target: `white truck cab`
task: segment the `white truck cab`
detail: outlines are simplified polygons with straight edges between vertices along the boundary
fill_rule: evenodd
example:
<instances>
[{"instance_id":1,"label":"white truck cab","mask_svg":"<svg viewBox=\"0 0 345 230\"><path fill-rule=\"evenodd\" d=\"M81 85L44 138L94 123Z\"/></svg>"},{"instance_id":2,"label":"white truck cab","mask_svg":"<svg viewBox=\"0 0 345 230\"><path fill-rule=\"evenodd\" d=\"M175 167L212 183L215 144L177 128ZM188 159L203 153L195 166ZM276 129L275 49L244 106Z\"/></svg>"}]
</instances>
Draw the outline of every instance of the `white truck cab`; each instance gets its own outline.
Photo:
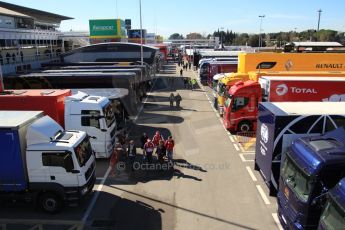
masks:
<instances>
[{"instance_id":1,"label":"white truck cab","mask_svg":"<svg viewBox=\"0 0 345 230\"><path fill-rule=\"evenodd\" d=\"M78 93L65 98L65 128L85 131L91 138L90 142L97 158L109 158L113 151L115 145L116 127L116 121L112 106L108 98L99 96L91 96L85 93L78 91Z\"/></svg>"},{"instance_id":2,"label":"white truck cab","mask_svg":"<svg viewBox=\"0 0 345 230\"><path fill-rule=\"evenodd\" d=\"M27 201L32 201L40 206L43 210L53 213L58 211L62 208L64 204L75 205L87 194L92 191L95 181L95 159L88 136L84 131L66 131L56 122L48 116L44 116L43 112L39 111L0 111L0 141L2 148L0 158L1 162L0 175L0 198L11 199L15 200L20 199Z\"/></svg>"}]
</instances>

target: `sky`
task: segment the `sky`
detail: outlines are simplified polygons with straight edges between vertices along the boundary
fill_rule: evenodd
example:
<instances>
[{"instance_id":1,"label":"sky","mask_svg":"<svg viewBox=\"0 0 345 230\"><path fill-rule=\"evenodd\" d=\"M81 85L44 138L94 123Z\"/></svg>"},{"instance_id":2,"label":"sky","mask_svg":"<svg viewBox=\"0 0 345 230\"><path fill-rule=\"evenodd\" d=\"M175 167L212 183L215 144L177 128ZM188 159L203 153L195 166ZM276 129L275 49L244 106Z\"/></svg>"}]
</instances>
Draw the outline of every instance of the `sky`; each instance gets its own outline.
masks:
<instances>
[{"instance_id":1,"label":"sky","mask_svg":"<svg viewBox=\"0 0 345 230\"><path fill-rule=\"evenodd\" d=\"M185 35L191 32L195 32L206 35L222 28L225 30L231 30L237 33L259 33L260 23L260 19L259 15L266 15L262 20L262 32L265 33L285 31L301 31L309 29L317 29L318 17L318 10L322 9L320 24L320 29L331 29L345 32L345 0L290 0L286 1L278 0L162 0L141 0L142 8L142 12L143 28L150 32L164 36L166 38L175 33L179 33ZM7 2L67 16L75 18L71 20L62 21L60 29L63 31L88 31L88 19L109 19L111 18L132 19L132 29L140 28L139 5L139 0L24 0L4 0Z\"/></svg>"}]
</instances>

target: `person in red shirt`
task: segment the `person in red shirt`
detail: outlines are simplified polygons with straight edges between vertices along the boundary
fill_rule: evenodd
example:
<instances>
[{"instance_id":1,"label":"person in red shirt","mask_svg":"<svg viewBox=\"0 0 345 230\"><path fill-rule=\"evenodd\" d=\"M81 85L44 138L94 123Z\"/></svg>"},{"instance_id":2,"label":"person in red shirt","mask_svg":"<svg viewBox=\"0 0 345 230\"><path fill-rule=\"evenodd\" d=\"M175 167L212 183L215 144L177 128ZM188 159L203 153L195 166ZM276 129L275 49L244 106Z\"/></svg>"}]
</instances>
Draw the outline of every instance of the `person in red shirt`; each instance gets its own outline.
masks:
<instances>
[{"instance_id":1,"label":"person in red shirt","mask_svg":"<svg viewBox=\"0 0 345 230\"><path fill-rule=\"evenodd\" d=\"M172 164L173 162L173 155L174 143L174 139L173 141L172 136L169 136L167 142L166 140L165 145L167 153L168 158L168 162Z\"/></svg>"},{"instance_id":2,"label":"person in red shirt","mask_svg":"<svg viewBox=\"0 0 345 230\"><path fill-rule=\"evenodd\" d=\"M115 167L119 160L120 153L122 152L122 147L120 143L116 143L115 148L110 158L110 164L109 162L110 170L110 176L115 176L116 167L115 169Z\"/></svg>"},{"instance_id":3,"label":"person in red shirt","mask_svg":"<svg viewBox=\"0 0 345 230\"><path fill-rule=\"evenodd\" d=\"M155 147L157 147L160 141L160 140L164 141L164 139L162 135L161 135L159 131L156 131L155 135L153 136L152 141Z\"/></svg>"},{"instance_id":4,"label":"person in red shirt","mask_svg":"<svg viewBox=\"0 0 345 230\"><path fill-rule=\"evenodd\" d=\"M150 163L151 165L152 161L152 154L153 156L154 147L155 147L153 143L150 139L148 139L144 146L144 153L147 159L148 163Z\"/></svg>"}]
</instances>

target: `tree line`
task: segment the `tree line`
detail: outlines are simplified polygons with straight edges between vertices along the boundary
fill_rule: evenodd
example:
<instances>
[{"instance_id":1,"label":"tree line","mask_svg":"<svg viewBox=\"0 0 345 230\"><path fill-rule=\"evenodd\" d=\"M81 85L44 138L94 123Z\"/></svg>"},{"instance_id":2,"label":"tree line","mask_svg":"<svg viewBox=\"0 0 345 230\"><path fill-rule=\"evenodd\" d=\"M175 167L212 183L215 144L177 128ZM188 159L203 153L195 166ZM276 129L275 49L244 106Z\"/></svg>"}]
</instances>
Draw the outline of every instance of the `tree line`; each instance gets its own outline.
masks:
<instances>
[{"instance_id":1,"label":"tree line","mask_svg":"<svg viewBox=\"0 0 345 230\"><path fill-rule=\"evenodd\" d=\"M290 42L303 41L331 41L338 42L345 45L345 33L333 30L328 29L324 29L317 31L309 29L311 30L300 31L302 32L291 31L287 32L265 33L261 34L262 38L262 46L275 46L279 47L285 44ZM187 39L203 39L209 38L212 36L220 38L220 42L224 45L240 46L245 45L255 47L259 46L259 34L240 33L236 33L230 30L224 31L218 31L213 31L213 34L208 34L207 36L197 33L191 33L186 35ZM177 33L173 33L169 38L170 40L179 39L184 39L184 35Z\"/></svg>"}]
</instances>

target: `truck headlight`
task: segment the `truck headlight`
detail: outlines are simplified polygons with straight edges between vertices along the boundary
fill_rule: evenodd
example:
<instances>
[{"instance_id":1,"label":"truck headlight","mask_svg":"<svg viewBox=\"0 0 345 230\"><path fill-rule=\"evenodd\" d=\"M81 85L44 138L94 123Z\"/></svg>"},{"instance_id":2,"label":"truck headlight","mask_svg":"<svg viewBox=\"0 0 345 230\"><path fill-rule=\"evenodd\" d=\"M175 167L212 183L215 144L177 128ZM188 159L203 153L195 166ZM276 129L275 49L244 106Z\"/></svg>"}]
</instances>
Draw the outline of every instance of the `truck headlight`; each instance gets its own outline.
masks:
<instances>
[{"instance_id":1,"label":"truck headlight","mask_svg":"<svg viewBox=\"0 0 345 230\"><path fill-rule=\"evenodd\" d=\"M86 187L81 190L81 195L83 195L87 193L88 192L88 188Z\"/></svg>"}]
</instances>

